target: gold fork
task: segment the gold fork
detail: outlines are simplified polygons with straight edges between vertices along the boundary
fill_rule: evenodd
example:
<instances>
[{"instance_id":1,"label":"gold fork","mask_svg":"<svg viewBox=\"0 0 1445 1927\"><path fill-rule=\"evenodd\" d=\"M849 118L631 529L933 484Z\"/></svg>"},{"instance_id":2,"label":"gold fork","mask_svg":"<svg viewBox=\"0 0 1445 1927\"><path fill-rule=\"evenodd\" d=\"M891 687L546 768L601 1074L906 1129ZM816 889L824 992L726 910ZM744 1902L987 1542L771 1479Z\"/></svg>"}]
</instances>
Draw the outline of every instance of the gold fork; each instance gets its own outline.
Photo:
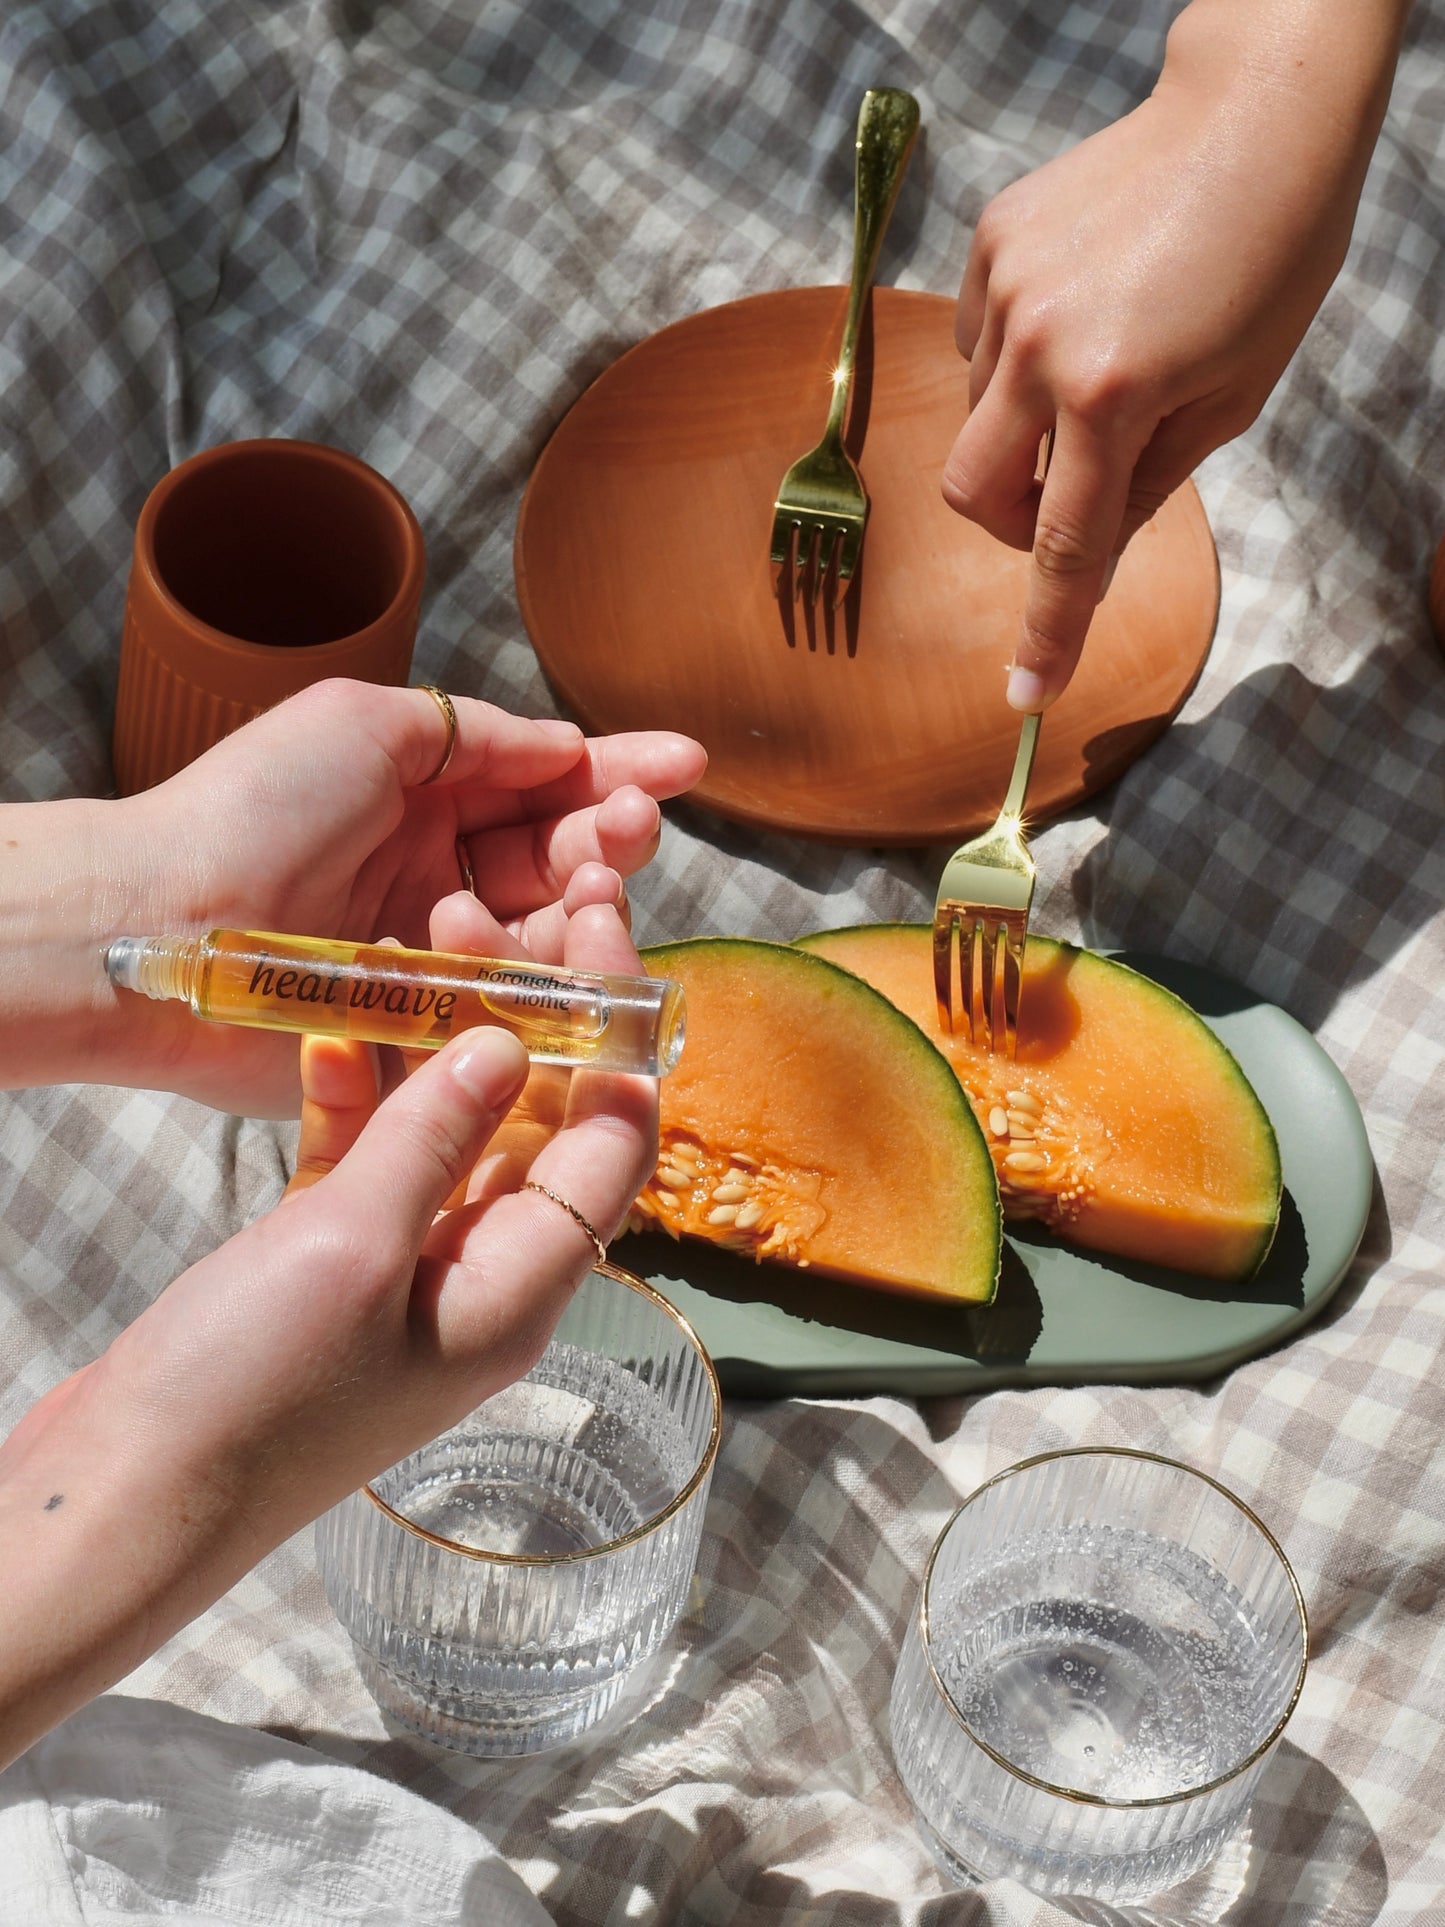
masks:
<instances>
[{"instance_id":1,"label":"gold fork","mask_svg":"<svg viewBox=\"0 0 1445 1927\"><path fill-rule=\"evenodd\" d=\"M970 1040L996 1054L1015 1056L1025 946L1036 873L1023 833L1024 803L1041 721L1035 714L1025 717L1010 783L1002 809L991 828L959 847L946 864L937 895L933 928L934 975L940 1026L953 1033L961 1013L967 1015Z\"/></svg>"},{"instance_id":2,"label":"gold fork","mask_svg":"<svg viewBox=\"0 0 1445 1927\"><path fill-rule=\"evenodd\" d=\"M851 392L863 303L874 274L881 245L919 125L918 101L901 89L870 89L864 96L859 113L855 145L855 216L852 273L841 345L835 370L830 408L822 440L787 469L777 493L770 549L775 591L782 592L790 572L793 600L805 592L814 604L824 598L824 585L832 574L834 606L842 600L857 567L868 510L868 498L858 469L843 445L843 428Z\"/></svg>"}]
</instances>

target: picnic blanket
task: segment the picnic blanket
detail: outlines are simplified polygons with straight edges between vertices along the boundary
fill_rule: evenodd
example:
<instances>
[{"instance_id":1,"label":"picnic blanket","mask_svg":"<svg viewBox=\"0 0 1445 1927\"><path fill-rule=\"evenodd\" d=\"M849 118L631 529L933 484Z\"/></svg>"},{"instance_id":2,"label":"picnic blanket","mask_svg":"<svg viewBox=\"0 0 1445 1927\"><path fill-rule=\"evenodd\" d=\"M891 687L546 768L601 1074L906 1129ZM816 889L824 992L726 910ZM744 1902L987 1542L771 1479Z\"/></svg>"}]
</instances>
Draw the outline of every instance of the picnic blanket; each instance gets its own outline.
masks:
<instances>
[{"instance_id":1,"label":"picnic blanket","mask_svg":"<svg viewBox=\"0 0 1445 1927\"><path fill-rule=\"evenodd\" d=\"M708 1512L695 1607L678 1631L669 1672L630 1726L551 1756L496 1766L434 1749L383 1724L320 1591L309 1533L289 1542L124 1683L123 1693L233 1730L240 1776L261 1733L467 1823L559 1922L801 1923L877 1927L1127 1918L1104 1906L1066 1911L1005 1884L950 1890L917 1839L887 1742L889 1677L931 1540L961 1495L1018 1457L1068 1443L1124 1443L1177 1455L1218 1477L1265 1516L1293 1561L1312 1612L1312 1671L1255 1813L1250 1847L1171 1900L1170 1919L1316 1927L1445 1921L1445 1460L1445 661L1425 618L1424 583L1445 510L1445 0L1419 0L1345 268L1259 422L1197 475L1222 562L1222 611L1208 663L1177 721L1113 787L1040 833L1037 926L1056 935L1206 964L1294 1015L1339 1066L1362 1107L1379 1181L1360 1256L1321 1318L1277 1349L1208 1384L1007 1388L976 1397L732 1400ZM1153 0L555 0L9 0L0 27L0 787L6 800L103 794L133 523L151 485L190 452L245 435L297 436L346 446L391 477L419 514L430 556L415 677L539 714L555 707L517 612L510 543L527 474L569 404L624 350L678 317L757 290L847 279L852 123L867 85L903 85L919 97L925 129L882 255L883 281L952 295L978 212L1004 184L1125 111L1150 89L1177 6ZM0 1099L0 1423L99 1351L175 1275L276 1199L295 1133L153 1094L71 1086ZM736 827L687 804L668 807L659 857L633 890L641 941L716 931L776 938L847 922L928 917L944 851L840 848ZM135 1919L180 1917L161 1875L135 1886ZM428 1921L492 1919L461 1880L450 1913L430 1894Z\"/></svg>"}]
</instances>

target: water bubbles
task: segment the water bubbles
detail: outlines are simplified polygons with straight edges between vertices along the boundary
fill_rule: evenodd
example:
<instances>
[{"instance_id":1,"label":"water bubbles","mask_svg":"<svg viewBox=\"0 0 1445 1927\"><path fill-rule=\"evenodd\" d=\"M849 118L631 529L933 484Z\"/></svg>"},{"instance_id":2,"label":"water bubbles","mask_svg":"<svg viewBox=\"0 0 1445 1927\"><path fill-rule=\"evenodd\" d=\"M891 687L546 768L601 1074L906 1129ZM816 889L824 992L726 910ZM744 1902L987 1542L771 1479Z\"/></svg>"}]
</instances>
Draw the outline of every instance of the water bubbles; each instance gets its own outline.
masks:
<instances>
[{"instance_id":1,"label":"water bubbles","mask_svg":"<svg viewBox=\"0 0 1445 1927\"><path fill-rule=\"evenodd\" d=\"M1256 1717L1253 1670L1238 1649L1237 1600L1224 1605L1216 1576L1194 1553L1136 1530L1116 1528L1102 1533L1041 1532L1016 1538L1003 1556L975 1570L952 1604L947 1632L940 1626L934 1646L947 1689L970 1728L1016 1766L1049 1782L1124 1799L1154 1798L1205 1781L1240 1756L1240 1729Z\"/></svg>"}]
</instances>

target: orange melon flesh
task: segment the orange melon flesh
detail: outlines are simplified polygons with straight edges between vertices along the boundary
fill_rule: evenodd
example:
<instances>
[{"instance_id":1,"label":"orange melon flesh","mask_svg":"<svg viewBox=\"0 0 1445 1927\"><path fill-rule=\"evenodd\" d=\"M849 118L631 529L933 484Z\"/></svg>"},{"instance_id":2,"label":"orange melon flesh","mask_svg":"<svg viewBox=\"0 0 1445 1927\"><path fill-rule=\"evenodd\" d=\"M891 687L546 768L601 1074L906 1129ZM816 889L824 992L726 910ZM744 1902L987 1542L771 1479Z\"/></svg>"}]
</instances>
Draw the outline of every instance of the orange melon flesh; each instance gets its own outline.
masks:
<instances>
[{"instance_id":1,"label":"orange melon flesh","mask_svg":"<svg viewBox=\"0 0 1445 1927\"><path fill-rule=\"evenodd\" d=\"M799 940L802 947L856 972L916 1021L951 1061L989 1140L1006 1220L1038 1220L1074 1245L1233 1282L1251 1277L1269 1249L1280 1212L1281 1176L1277 1144L1268 1118L1236 1061L1207 1025L1177 997L1138 973L1089 951L1031 935L1027 945L1016 1060L995 1057L939 1026L933 978L931 927L923 925L886 925L819 933Z\"/></svg>"},{"instance_id":2,"label":"orange melon flesh","mask_svg":"<svg viewBox=\"0 0 1445 1927\"><path fill-rule=\"evenodd\" d=\"M723 938L686 941L647 950L643 958L650 972L679 980L686 995L686 1040L680 1063L661 1083L661 1153L657 1171L636 1200L632 1225L705 1240L742 1255L907 1292L982 1303L994 1296L1001 1253L1001 1223L992 1164L973 1113L947 1063L914 1023L850 972L787 945Z\"/></svg>"}]
</instances>

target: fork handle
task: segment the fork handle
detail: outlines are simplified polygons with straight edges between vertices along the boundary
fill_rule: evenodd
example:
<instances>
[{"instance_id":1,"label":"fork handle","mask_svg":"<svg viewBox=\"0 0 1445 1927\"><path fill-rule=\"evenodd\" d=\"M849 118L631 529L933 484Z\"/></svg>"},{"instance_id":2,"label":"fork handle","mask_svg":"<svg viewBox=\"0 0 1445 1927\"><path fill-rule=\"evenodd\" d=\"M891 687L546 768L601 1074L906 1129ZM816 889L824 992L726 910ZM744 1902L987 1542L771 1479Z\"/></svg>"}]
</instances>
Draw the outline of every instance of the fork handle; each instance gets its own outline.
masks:
<instances>
[{"instance_id":1,"label":"fork handle","mask_svg":"<svg viewBox=\"0 0 1445 1927\"><path fill-rule=\"evenodd\" d=\"M1041 717L1037 712L1024 716L1013 771L1001 813L1006 817L1022 818L1027 790L1036 748Z\"/></svg>"},{"instance_id":2,"label":"fork handle","mask_svg":"<svg viewBox=\"0 0 1445 1927\"><path fill-rule=\"evenodd\" d=\"M841 434L852 385L862 305L874 275L882 241L919 127L920 109L914 97L900 89L870 89L865 93L859 112L856 137L854 246L849 296L826 433Z\"/></svg>"}]
</instances>

